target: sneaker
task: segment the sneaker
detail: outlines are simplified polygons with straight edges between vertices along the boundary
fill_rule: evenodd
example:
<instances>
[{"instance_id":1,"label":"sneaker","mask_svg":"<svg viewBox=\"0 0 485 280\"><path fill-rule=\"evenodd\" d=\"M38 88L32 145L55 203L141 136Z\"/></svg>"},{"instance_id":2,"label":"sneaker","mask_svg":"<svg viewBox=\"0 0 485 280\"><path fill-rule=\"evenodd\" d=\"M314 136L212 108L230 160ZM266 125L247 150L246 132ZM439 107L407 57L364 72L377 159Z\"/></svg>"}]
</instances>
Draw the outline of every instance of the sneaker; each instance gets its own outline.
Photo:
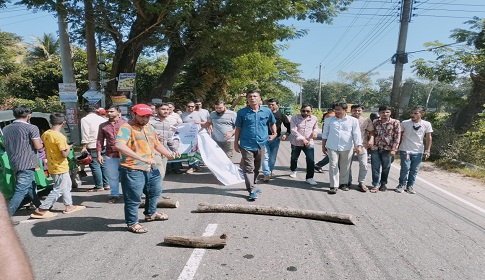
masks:
<instances>
[{"instance_id":1,"label":"sneaker","mask_svg":"<svg viewBox=\"0 0 485 280\"><path fill-rule=\"evenodd\" d=\"M257 193L258 193L262 192L258 189L255 190L249 194L249 198L247 198L251 201L255 201L254 200L258 199L258 197Z\"/></svg>"},{"instance_id":2,"label":"sneaker","mask_svg":"<svg viewBox=\"0 0 485 280\"><path fill-rule=\"evenodd\" d=\"M349 187L347 185L343 184L339 186L339 190L340 189L344 191L349 191Z\"/></svg>"},{"instance_id":3,"label":"sneaker","mask_svg":"<svg viewBox=\"0 0 485 280\"><path fill-rule=\"evenodd\" d=\"M317 182L312 178L308 178L307 180L306 178L306 183L307 183L311 185L317 185Z\"/></svg>"},{"instance_id":4,"label":"sneaker","mask_svg":"<svg viewBox=\"0 0 485 280\"><path fill-rule=\"evenodd\" d=\"M292 171L289 176L289 177L294 178L298 177L297 176L297 171Z\"/></svg>"},{"instance_id":5,"label":"sneaker","mask_svg":"<svg viewBox=\"0 0 485 280\"><path fill-rule=\"evenodd\" d=\"M269 182L270 180L270 176L264 176L263 181L265 182Z\"/></svg>"},{"instance_id":6,"label":"sneaker","mask_svg":"<svg viewBox=\"0 0 485 280\"><path fill-rule=\"evenodd\" d=\"M319 166L316 166L315 164L314 168L315 172L319 173L323 173L323 168Z\"/></svg>"},{"instance_id":7,"label":"sneaker","mask_svg":"<svg viewBox=\"0 0 485 280\"><path fill-rule=\"evenodd\" d=\"M336 194L337 192L337 188L330 188L328 192L330 194Z\"/></svg>"},{"instance_id":8,"label":"sneaker","mask_svg":"<svg viewBox=\"0 0 485 280\"><path fill-rule=\"evenodd\" d=\"M400 184L399 184L395 190L395 192L400 193L402 193L404 190L404 186Z\"/></svg>"},{"instance_id":9,"label":"sneaker","mask_svg":"<svg viewBox=\"0 0 485 280\"><path fill-rule=\"evenodd\" d=\"M194 172L194 168L190 168L185 171L187 172L185 173L190 174Z\"/></svg>"},{"instance_id":10,"label":"sneaker","mask_svg":"<svg viewBox=\"0 0 485 280\"><path fill-rule=\"evenodd\" d=\"M387 191L387 188L385 184L383 184L379 187L379 191L383 192Z\"/></svg>"},{"instance_id":11,"label":"sneaker","mask_svg":"<svg viewBox=\"0 0 485 280\"><path fill-rule=\"evenodd\" d=\"M413 188L413 186L409 186L406 188L406 192L408 192L410 194L416 194L416 192Z\"/></svg>"},{"instance_id":12,"label":"sneaker","mask_svg":"<svg viewBox=\"0 0 485 280\"><path fill-rule=\"evenodd\" d=\"M369 190L367 186L363 183L359 183L358 186L361 192L367 192Z\"/></svg>"},{"instance_id":13,"label":"sneaker","mask_svg":"<svg viewBox=\"0 0 485 280\"><path fill-rule=\"evenodd\" d=\"M119 201L121 198L120 196L114 196L110 198L107 202L107 203L112 204L113 204Z\"/></svg>"}]
</instances>

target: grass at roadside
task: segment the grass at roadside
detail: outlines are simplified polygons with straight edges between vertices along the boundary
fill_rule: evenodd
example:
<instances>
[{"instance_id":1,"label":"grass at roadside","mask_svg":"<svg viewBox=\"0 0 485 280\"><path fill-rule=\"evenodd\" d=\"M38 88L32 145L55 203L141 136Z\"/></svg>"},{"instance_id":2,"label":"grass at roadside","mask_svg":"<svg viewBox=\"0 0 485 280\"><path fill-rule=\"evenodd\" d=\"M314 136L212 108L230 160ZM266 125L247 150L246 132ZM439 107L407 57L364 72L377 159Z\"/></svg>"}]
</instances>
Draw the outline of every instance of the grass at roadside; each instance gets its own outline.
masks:
<instances>
[{"instance_id":1,"label":"grass at roadside","mask_svg":"<svg viewBox=\"0 0 485 280\"><path fill-rule=\"evenodd\" d=\"M448 161L446 160L438 160L433 162L439 167L448 171L454 172L457 173L470 177L478 179L483 182L485 183L485 170L483 170L466 166L457 164L458 163Z\"/></svg>"}]
</instances>

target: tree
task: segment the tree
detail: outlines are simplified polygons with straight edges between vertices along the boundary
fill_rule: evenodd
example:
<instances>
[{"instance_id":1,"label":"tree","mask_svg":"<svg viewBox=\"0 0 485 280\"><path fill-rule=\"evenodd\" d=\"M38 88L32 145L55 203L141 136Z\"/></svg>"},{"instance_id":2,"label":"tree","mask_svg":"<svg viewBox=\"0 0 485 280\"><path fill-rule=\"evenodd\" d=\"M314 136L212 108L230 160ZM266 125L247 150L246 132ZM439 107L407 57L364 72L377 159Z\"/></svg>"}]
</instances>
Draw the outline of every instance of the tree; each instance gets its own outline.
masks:
<instances>
[{"instance_id":1,"label":"tree","mask_svg":"<svg viewBox=\"0 0 485 280\"><path fill-rule=\"evenodd\" d=\"M47 34L45 32L41 38L34 36L30 37L36 42L32 46L32 48L30 52L30 56L35 59L51 60L53 55L58 55L59 52L60 42L58 38L56 38L54 34Z\"/></svg>"},{"instance_id":2,"label":"tree","mask_svg":"<svg viewBox=\"0 0 485 280\"><path fill-rule=\"evenodd\" d=\"M434 80L451 83L455 82L463 75L469 75L473 84L472 90L467 99L466 104L457 111L450 120L450 125L460 132L467 130L476 119L478 115L482 110L482 105L485 104L485 20L476 17L471 20L466 22L471 25L471 30L456 29L452 31L451 37L455 39L457 43L465 43L465 46L454 49L438 42L427 43L426 46L431 47L437 56L437 60L433 61L427 61L420 59L413 62L413 67L418 75L432 81Z\"/></svg>"},{"instance_id":3,"label":"tree","mask_svg":"<svg viewBox=\"0 0 485 280\"><path fill-rule=\"evenodd\" d=\"M179 73L190 60L215 52L223 53L237 49L249 53L253 51L252 46L253 42L282 40L295 35L296 31L278 22L288 18L307 19L321 23L330 22L333 17L351 3L351 0L249 0L245 1L237 0L179 1L160 0L152 1L143 0L137 1L121 0L117 1L94 1L96 24L111 40L111 45L115 48L110 78L114 78L123 72L135 72L135 67L141 52L149 50L166 51L168 55L167 65L157 80L157 85L153 88L151 96L158 96L173 88ZM82 28L83 16L82 4L78 0L67 3L74 25L78 30ZM17 2L31 7L57 12L57 4L41 0L24 0ZM116 85L113 81L107 84L106 93L113 94L116 90Z\"/></svg>"}]
</instances>

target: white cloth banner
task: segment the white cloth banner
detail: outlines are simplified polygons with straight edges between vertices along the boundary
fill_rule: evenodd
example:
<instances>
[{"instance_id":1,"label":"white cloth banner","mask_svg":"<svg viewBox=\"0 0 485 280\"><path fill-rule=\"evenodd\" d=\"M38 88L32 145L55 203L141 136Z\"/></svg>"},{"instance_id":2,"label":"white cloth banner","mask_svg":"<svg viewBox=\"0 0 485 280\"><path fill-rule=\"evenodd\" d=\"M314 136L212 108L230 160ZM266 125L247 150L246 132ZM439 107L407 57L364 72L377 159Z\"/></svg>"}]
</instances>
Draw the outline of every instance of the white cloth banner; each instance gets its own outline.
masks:
<instances>
[{"instance_id":1,"label":"white cloth banner","mask_svg":"<svg viewBox=\"0 0 485 280\"><path fill-rule=\"evenodd\" d=\"M202 160L220 182L225 185L230 185L239 183L244 182L241 169L237 166L229 159L225 153L209 135L204 129L197 135L198 147Z\"/></svg>"}]
</instances>

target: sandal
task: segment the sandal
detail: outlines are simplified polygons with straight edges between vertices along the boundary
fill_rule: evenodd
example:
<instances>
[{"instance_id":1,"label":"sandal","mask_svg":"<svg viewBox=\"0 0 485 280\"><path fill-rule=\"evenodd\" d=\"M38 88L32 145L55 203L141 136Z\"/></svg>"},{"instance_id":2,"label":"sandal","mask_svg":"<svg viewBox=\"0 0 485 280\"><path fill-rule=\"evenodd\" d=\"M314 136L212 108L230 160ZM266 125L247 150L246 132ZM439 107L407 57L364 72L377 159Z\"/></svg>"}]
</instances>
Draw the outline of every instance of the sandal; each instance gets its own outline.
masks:
<instances>
[{"instance_id":1,"label":"sandal","mask_svg":"<svg viewBox=\"0 0 485 280\"><path fill-rule=\"evenodd\" d=\"M168 220L168 215L167 215L163 213L159 213L157 212L150 216L145 216L145 220L146 222L157 221L163 221Z\"/></svg>"},{"instance_id":2,"label":"sandal","mask_svg":"<svg viewBox=\"0 0 485 280\"><path fill-rule=\"evenodd\" d=\"M362 193L363 192L367 192L369 190L367 186L364 184L360 183L359 186L359 187Z\"/></svg>"},{"instance_id":3,"label":"sandal","mask_svg":"<svg viewBox=\"0 0 485 280\"><path fill-rule=\"evenodd\" d=\"M90 189L89 189L85 192L100 192L104 190L103 188L92 188Z\"/></svg>"},{"instance_id":4,"label":"sandal","mask_svg":"<svg viewBox=\"0 0 485 280\"><path fill-rule=\"evenodd\" d=\"M379 191L379 187L375 186L376 187L372 187L370 190L371 193L377 193Z\"/></svg>"},{"instance_id":5,"label":"sandal","mask_svg":"<svg viewBox=\"0 0 485 280\"><path fill-rule=\"evenodd\" d=\"M133 233L141 234L146 233L149 231L138 223L136 223L128 227L128 231L132 232Z\"/></svg>"}]
</instances>

